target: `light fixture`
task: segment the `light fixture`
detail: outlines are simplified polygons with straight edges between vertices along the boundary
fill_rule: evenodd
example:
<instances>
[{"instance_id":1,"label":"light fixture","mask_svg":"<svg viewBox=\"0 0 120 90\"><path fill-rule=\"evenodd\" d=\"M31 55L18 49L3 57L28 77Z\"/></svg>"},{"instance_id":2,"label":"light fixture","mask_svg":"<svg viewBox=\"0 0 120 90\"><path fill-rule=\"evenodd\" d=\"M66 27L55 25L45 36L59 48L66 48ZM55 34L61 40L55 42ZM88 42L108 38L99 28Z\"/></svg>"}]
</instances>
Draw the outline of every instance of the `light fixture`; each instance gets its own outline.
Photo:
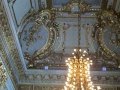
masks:
<instances>
[{"instance_id":1,"label":"light fixture","mask_svg":"<svg viewBox=\"0 0 120 90\"><path fill-rule=\"evenodd\" d=\"M67 67L68 65L68 70L67 79L65 83L64 90L98 90L102 89L98 86L99 87L94 87L92 80L91 82L90 69L90 65L92 65L92 59L91 61L88 57L88 54L86 50L83 50L83 51L80 49L74 49L74 53L71 54L75 55L71 58L68 58L66 61Z\"/></svg>"}]
</instances>

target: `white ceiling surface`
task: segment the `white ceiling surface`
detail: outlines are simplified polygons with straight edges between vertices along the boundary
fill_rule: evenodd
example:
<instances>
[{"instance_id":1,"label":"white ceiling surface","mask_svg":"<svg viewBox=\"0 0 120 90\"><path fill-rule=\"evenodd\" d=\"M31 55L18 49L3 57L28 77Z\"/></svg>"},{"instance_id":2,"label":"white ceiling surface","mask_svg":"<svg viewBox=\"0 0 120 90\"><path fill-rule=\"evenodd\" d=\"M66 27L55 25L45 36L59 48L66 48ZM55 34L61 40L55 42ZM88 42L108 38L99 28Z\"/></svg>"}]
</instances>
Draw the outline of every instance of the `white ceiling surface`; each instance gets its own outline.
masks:
<instances>
[{"instance_id":1,"label":"white ceiling surface","mask_svg":"<svg viewBox=\"0 0 120 90\"><path fill-rule=\"evenodd\" d=\"M78 17L74 17L72 18L70 17L68 18L67 15L65 15L67 18L63 17L65 18L57 18L56 21L59 25L60 23L60 30L61 38L60 38L63 44L59 44L59 48L56 49L56 51L62 51L63 47L65 49L65 53L67 53L71 54L73 51L73 49L78 47L78 40L80 37L80 47L83 48L89 48L90 52L93 52L91 53L95 52L95 47L94 47L95 45L93 44L92 33L93 29L94 29L92 25L93 25L97 22L96 21L95 17L91 16L92 12L91 14L89 13L81 16L81 20L79 22L81 24L80 27L82 27L78 29L78 21ZM64 30L63 31L64 23L68 25L69 27L68 29ZM78 36L78 30L80 31L80 36ZM87 30L85 29L90 28ZM88 24L90 25L87 25Z\"/></svg>"},{"instance_id":2,"label":"white ceiling surface","mask_svg":"<svg viewBox=\"0 0 120 90\"><path fill-rule=\"evenodd\" d=\"M25 16L26 12L28 12L29 11L31 7L30 2L30 0L16 0L14 4L13 3L13 8L17 21L18 25L19 25L23 17Z\"/></svg>"}]
</instances>

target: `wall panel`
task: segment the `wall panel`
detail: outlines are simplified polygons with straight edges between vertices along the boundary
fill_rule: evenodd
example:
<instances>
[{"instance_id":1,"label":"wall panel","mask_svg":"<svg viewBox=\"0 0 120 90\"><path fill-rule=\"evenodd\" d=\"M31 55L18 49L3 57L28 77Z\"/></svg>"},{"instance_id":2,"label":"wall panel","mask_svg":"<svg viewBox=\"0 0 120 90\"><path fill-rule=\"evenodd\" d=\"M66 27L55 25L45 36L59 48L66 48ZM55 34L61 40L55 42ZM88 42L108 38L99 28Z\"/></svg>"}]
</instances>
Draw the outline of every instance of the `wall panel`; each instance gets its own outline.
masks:
<instances>
[{"instance_id":1,"label":"wall panel","mask_svg":"<svg viewBox=\"0 0 120 90\"><path fill-rule=\"evenodd\" d=\"M20 25L20 23L23 17L28 13L31 8L31 5L30 0L16 0L13 4L12 8L14 16L14 17L16 20L17 25Z\"/></svg>"}]
</instances>

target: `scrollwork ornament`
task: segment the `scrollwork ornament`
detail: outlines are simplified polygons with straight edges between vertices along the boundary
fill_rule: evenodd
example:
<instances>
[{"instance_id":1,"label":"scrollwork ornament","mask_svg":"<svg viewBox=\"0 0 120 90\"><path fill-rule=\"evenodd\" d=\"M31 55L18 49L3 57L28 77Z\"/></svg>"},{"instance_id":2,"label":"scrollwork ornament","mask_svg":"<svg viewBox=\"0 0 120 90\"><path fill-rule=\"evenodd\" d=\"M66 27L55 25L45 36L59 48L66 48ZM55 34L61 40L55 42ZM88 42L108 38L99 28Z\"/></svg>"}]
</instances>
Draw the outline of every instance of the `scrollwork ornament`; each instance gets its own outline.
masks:
<instances>
[{"instance_id":1,"label":"scrollwork ornament","mask_svg":"<svg viewBox=\"0 0 120 90\"><path fill-rule=\"evenodd\" d=\"M31 29L31 31L29 30L30 31L31 35L26 38L30 38L29 40L27 39L27 42L29 42L28 45L31 45L31 43L34 43L35 39L34 41L34 36L36 33L37 32L41 31L40 30L40 27L44 26L46 30L43 31L48 32L48 35L46 43L41 47L39 48L35 51L34 51L32 55L29 54L29 52L24 52L24 56L27 61L29 61L29 66L32 67L34 66L34 62L37 61L38 61L50 55L51 52L54 44L55 44L56 39L59 37L59 26L55 21L55 12L48 10L43 10L41 11L36 13L29 16L27 16L29 17L25 19L23 23L26 23L22 25L24 25L24 26L30 23L31 21L32 20L34 24L33 25ZM33 21L31 18L32 17L30 16L35 17ZM25 29L23 28L20 30L22 31ZM41 37L39 39L41 38L41 40L43 36L41 34ZM20 38L20 39L21 40L23 38ZM18 36L21 37L22 37L23 36ZM27 20L27 24L26 22ZM22 35L21 33L20 35Z\"/></svg>"},{"instance_id":2,"label":"scrollwork ornament","mask_svg":"<svg viewBox=\"0 0 120 90\"><path fill-rule=\"evenodd\" d=\"M40 60L42 58L51 52L50 51L50 50L52 46L54 43L55 38L55 34L56 28L54 27L50 27L53 26L48 24L54 24L50 22L53 22L49 20L51 20L51 14L49 10L44 10L42 11L41 11L39 15L41 17L38 17L36 21L35 19L35 23L38 19L38 21L40 24L38 24L38 23L34 25L33 30L38 30L38 27L40 27L42 22L42 24L43 24L48 28L49 32L49 37L48 42L45 47L44 49L40 50L39 50L35 53L34 53L33 57L36 58L37 57L38 59L38 56Z\"/></svg>"},{"instance_id":3,"label":"scrollwork ornament","mask_svg":"<svg viewBox=\"0 0 120 90\"><path fill-rule=\"evenodd\" d=\"M119 35L120 29L120 24L118 20L119 20L116 14L112 11L107 10L105 11L101 11L96 14L97 16L98 24L96 24L95 28L97 31L97 37L96 35L98 44L100 46L100 50L101 49L103 54L110 59L112 59L112 60L114 59L118 62L116 63L120 63L120 57L119 59L120 55L119 48L120 47L119 40L120 38L118 37L120 34ZM117 47L118 49L118 51L112 50L113 49ZM114 48L109 48L111 47L107 45L109 44L107 43L112 44L110 45ZM106 41L106 38L108 38L108 40ZM107 42L108 41L109 39L109 42Z\"/></svg>"},{"instance_id":4,"label":"scrollwork ornament","mask_svg":"<svg viewBox=\"0 0 120 90\"><path fill-rule=\"evenodd\" d=\"M8 51L10 54L13 60L14 60L15 66L17 69L21 78L22 75L24 75L23 72L24 71L22 67L21 68L22 63L21 65L19 54L16 46L16 42L14 41L14 37L9 25L6 14L4 11L4 9L2 5L0 5L0 20L1 18L0 25L0 29L1 27L0 32L0 34L2 42L1 41L2 45L4 43L3 47L4 45L7 46ZM4 57L7 63L8 58L6 56L8 55L5 54L6 52L3 53L2 51L2 55L4 56L3 59ZM0 4L2 4L1 2ZM3 51L5 51L4 49Z\"/></svg>"},{"instance_id":5,"label":"scrollwork ornament","mask_svg":"<svg viewBox=\"0 0 120 90\"><path fill-rule=\"evenodd\" d=\"M0 63L0 86L6 85L5 84L5 83L7 79L5 68L3 66L1 60Z\"/></svg>"},{"instance_id":6,"label":"scrollwork ornament","mask_svg":"<svg viewBox=\"0 0 120 90\"><path fill-rule=\"evenodd\" d=\"M74 0L70 0L66 5L62 5L64 6L60 8L52 8L52 10L57 11L64 11L71 12L73 7L75 6L76 7L77 5L79 10L81 10L79 11L83 13L87 11L90 11L90 7L92 6L88 5L85 1Z\"/></svg>"}]
</instances>

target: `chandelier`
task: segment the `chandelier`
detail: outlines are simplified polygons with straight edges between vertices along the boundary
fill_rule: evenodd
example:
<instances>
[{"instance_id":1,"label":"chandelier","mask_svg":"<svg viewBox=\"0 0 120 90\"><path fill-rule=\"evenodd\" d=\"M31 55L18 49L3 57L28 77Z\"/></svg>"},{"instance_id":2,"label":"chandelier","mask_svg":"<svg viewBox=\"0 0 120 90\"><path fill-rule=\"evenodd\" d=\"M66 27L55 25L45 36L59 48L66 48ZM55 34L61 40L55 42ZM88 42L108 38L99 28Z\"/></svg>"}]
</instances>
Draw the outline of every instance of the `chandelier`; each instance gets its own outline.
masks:
<instances>
[{"instance_id":1,"label":"chandelier","mask_svg":"<svg viewBox=\"0 0 120 90\"><path fill-rule=\"evenodd\" d=\"M6 73L1 61L0 62L0 86L3 86L5 84L6 80Z\"/></svg>"},{"instance_id":2,"label":"chandelier","mask_svg":"<svg viewBox=\"0 0 120 90\"><path fill-rule=\"evenodd\" d=\"M90 71L90 65L92 65L92 59L91 61L88 57L88 54L86 50L82 51L84 50L78 49L74 49L74 53L71 53L75 56L71 58L68 58L66 61L66 63L68 67L67 81L65 83L64 90L100 90L100 87L99 86L95 87L94 86L91 80Z\"/></svg>"}]
</instances>

